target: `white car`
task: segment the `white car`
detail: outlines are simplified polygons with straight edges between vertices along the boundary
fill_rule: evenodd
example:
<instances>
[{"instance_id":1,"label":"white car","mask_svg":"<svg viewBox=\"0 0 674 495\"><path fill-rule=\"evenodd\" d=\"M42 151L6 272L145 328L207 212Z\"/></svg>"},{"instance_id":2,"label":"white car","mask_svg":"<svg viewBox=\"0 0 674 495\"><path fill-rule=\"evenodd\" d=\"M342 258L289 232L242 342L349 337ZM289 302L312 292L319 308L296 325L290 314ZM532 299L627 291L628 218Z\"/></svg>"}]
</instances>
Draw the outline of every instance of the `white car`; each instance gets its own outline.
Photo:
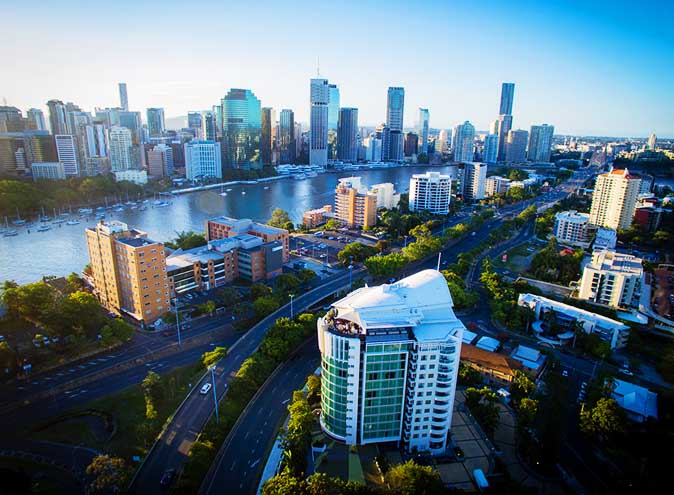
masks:
<instances>
[{"instance_id":1,"label":"white car","mask_svg":"<svg viewBox=\"0 0 674 495\"><path fill-rule=\"evenodd\" d=\"M202 386L200 390L200 394L205 395L209 392L212 387L212 384L208 382Z\"/></svg>"}]
</instances>

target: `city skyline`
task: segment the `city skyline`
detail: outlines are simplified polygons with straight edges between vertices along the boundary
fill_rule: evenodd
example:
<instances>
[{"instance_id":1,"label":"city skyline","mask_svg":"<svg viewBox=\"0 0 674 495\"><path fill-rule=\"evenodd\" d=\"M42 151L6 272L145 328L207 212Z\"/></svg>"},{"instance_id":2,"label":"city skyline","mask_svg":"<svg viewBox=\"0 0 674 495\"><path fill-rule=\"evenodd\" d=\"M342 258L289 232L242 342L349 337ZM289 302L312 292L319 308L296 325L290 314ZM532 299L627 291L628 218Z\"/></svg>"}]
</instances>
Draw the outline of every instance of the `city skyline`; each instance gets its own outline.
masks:
<instances>
[{"instance_id":1,"label":"city skyline","mask_svg":"<svg viewBox=\"0 0 674 495\"><path fill-rule=\"evenodd\" d=\"M0 96L23 110L45 107L47 100L72 101L84 109L119 105L119 82L127 83L129 109L144 112L145 108L164 107L167 119L186 116L188 111L209 110L232 88L251 88L264 106L293 109L297 122L309 122L308 78L315 77L319 56L321 75L340 88L341 105L358 108L360 124L374 126L386 120L386 89L392 85L406 88L405 128L413 126L417 107L430 108L433 129L449 128L468 119L480 130L486 130L497 115L502 81L516 83L512 128L528 129L532 124L551 122L559 133L623 137L674 136L674 97L670 92L674 71L667 69L672 38L664 21L669 6L646 8L625 18L618 17L619 4L608 12L599 5L578 9L558 4L532 10L517 2L507 7L491 2L476 10L461 3L450 6L432 2L423 10L417 8L381 9L379 4L356 7L348 2L339 13L311 4L301 5L289 12L263 6L233 6L231 14L258 19L253 29L240 34L237 25L227 36L207 27L218 19L218 5L203 5L212 11L201 34L195 34L194 42L215 47L225 41L229 48L224 54L214 49L194 52L192 43L142 58L143 70L138 71L139 46L149 46L143 19L154 18L157 24L155 44L175 44L171 36L185 26L177 8L158 9L158 4L135 6L125 40L101 30L97 43L72 44L72 34L55 33L58 19L68 17L73 26L93 21L75 0L55 7L45 6L36 17L19 4L4 9L8 27L4 36L21 43L2 43L2 56L16 61L11 78L4 81ZM405 29L396 43L397 49L378 57L365 56L381 37L385 25L404 23ZM285 21L304 26L301 37L277 32ZM303 19L316 10L330 15L330 22L304 23ZM322 43L304 47L303 40L320 35L319 39L339 39L340 43ZM115 23L128 4L120 1L119 12L105 12L106 23ZM66 59L50 57L44 46L56 51L67 48L72 55ZM517 56L500 57L491 50L496 37L502 38L500 50ZM454 39L473 39L471 50L457 50ZM452 54L453 64L437 64L437 56L449 50ZM19 28L29 14L36 24L30 32ZM433 33L433 46L416 35L420 31ZM379 27L365 21L375 13L384 20ZM346 32L340 20L354 15L359 13ZM653 70L630 70L634 60ZM665 15L648 16L648 24L636 22L654 11ZM517 19L525 12L528 25ZM35 67L46 77L36 77ZM508 36L503 36L503 26L509 29ZM349 50L356 56L343 58ZM208 44L201 37L211 36Z\"/></svg>"}]
</instances>

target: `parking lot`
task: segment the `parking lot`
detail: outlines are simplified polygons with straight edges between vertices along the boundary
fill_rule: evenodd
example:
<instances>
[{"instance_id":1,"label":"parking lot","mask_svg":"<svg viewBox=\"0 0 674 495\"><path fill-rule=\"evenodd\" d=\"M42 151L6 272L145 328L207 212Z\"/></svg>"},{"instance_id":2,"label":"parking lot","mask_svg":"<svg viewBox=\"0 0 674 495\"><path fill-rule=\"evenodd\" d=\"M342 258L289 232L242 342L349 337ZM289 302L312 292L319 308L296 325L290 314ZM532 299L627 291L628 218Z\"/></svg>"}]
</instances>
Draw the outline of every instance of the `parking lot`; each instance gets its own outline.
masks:
<instances>
[{"instance_id":1,"label":"parking lot","mask_svg":"<svg viewBox=\"0 0 674 495\"><path fill-rule=\"evenodd\" d=\"M373 245L377 243L373 240L368 238L364 238L346 229L338 231L330 231L318 232L314 234L296 234L290 237L290 248L291 252L306 258L310 258L325 264L331 265L338 263L337 254L348 244L354 242L359 242L364 244Z\"/></svg>"}]
</instances>

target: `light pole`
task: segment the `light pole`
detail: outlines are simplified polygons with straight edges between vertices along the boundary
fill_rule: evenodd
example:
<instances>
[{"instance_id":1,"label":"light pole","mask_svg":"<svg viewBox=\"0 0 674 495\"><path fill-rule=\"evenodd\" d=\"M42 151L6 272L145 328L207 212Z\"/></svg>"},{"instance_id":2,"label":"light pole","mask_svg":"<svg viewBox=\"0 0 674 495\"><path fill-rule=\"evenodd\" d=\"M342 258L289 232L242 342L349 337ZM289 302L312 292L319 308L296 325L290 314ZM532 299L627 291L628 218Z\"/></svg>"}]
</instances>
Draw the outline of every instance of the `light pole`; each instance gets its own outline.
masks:
<instances>
[{"instance_id":1,"label":"light pole","mask_svg":"<svg viewBox=\"0 0 674 495\"><path fill-rule=\"evenodd\" d=\"M174 305L176 318L176 322L178 341L178 345L181 346L182 344L181 339L180 324L178 306L178 302L179 300L177 296L175 299L174 297Z\"/></svg>"},{"instance_id":2,"label":"light pole","mask_svg":"<svg viewBox=\"0 0 674 495\"><path fill-rule=\"evenodd\" d=\"M294 294L290 294L290 319L293 320L293 299L295 296Z\"/></svg>"},{"instance_id":3,"label":"light pole","mask_svg":"<svg viewBox=\"0 0 674 495\"><path fill-rule=\"evenodd\" d=\"M352 289L352 276L353 266L351 263L349 266L349 276L350 288L350 292Z\"/></svg>"},{"instance_id":4,"label":"light pole","mask_svg":"<svg viewBox=\"0 0 674 495\"><path fill-rule=\"evenodd\" d=\"M404 247L407 247L407 243L408 235L405 235L404 238Z\"/></svg>"},{"instance_id":5,"label":"light pole","mask_svg":"<svg viewBox=\"0 0 674 495\"><path fill-rule=\"evenodd\" d=\"M212 380L213 395L215 406L216 423L219 423L219 413L217 395L216 390L215 369L215 365L212 365L210 368Z\"/></svg>"}]
</instances>

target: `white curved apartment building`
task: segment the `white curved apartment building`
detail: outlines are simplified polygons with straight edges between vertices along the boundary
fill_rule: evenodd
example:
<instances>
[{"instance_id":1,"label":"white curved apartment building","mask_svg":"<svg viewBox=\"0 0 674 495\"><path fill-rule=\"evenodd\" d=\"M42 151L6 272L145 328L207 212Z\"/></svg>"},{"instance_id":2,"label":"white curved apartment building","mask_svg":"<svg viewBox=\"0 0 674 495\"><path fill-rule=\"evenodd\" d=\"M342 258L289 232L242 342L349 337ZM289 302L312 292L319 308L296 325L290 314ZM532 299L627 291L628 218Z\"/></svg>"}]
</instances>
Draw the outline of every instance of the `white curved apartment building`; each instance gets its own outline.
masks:
<instances>
[{"instance_id":1,"label":"white curved apartment building","mask_svg":"<svg viewBox=\"0 0 674 495\"><path fill-rule=\"evenodd\" d=\"M410 211L422 211L426 210L434 214L448 214L451 194L451 179L449 175L443 175L438 172L427 172L424 174L415 174L410 178L409 201L409 207Z\"/></svg>"},{"instance_id":2,"label":"white curved apartment building","mask_svg":"<svg viewBox=\"0 0 674 495\"><path fill-rule=\"evenodd\" d=\"M408 451L428 451L438 455L445 451L451 422L464 326L454 315L452 298L443 275L435 270L425 270L392 284L361 288L333 304L327 315L318 321L318 337L322 360L322 405L321 426L327 434L350 445L358 445L381 442L401 441Z\"/></svg>"}]
</instances>

